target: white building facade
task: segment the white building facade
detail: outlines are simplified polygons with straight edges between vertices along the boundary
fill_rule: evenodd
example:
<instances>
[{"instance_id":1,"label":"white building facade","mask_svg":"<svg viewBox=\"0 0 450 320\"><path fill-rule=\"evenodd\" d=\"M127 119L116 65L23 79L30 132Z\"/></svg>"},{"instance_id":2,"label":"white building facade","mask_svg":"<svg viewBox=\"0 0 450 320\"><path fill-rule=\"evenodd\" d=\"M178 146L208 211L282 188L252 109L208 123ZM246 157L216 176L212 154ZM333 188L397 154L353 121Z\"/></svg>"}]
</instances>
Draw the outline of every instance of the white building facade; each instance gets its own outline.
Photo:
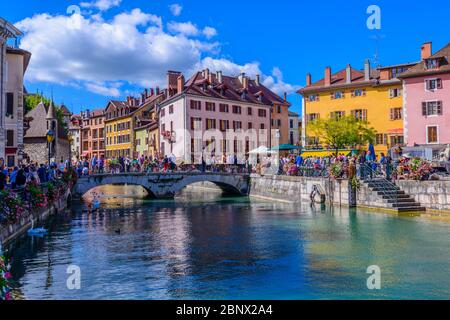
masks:
<instances>
[{"instance_id":1,"label":"white building facade","mask_svg":"<svg viewBox=\"0 0 450 320\"><path fill-rule=\"evenodd\" d=\"M220 163L230 163L230 158L236 157L239 164L245 163L246 157L250 151L262 146L270 146L272 137L271 132L271 103L268 98L270 94L268 89L242 75L238 77L225 77L221 73L211 74L208 69L196 74L185 83L183 74L177 73L169 74L168 98L160 104L159 109L160 149L162 154L174 156L178 162L201 164L202 158L207 162Z\"/></svg>"}]
</instances>

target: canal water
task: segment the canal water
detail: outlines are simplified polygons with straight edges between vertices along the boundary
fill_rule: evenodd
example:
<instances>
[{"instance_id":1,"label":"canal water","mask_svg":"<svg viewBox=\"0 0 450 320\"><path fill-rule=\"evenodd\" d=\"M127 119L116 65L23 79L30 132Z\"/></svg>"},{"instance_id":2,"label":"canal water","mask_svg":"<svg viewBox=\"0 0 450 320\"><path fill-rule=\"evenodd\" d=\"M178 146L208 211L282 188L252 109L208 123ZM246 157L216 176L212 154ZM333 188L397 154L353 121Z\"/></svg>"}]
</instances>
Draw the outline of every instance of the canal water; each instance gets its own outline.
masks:
<instances>
[{"instance_id":1,"label":"canal water","mask_svg":"<svg viewBox=\"0 0 450 320\"><path fill-rule=\"evenodd\" d=\"M122 186L110 186L96 191L103 203L97 212L89 212L86 205L91 199L75 204L71 210L48 221L49 234L42 238L23 237L6 254L11 258L16 297L27 299L422 299L450 299L450 222L410 217L399 217L378 213L335 208L311 207L300 208L292 205L242 198L223 198L219 192L201 190L186 190L173 201L143 200L144 191L136 187ZM68 266L79 266L81 290L71 290L67 287ZM381 290L369 290L367 284L369 266L380 267Z\"/></svg>"}]
</instances>

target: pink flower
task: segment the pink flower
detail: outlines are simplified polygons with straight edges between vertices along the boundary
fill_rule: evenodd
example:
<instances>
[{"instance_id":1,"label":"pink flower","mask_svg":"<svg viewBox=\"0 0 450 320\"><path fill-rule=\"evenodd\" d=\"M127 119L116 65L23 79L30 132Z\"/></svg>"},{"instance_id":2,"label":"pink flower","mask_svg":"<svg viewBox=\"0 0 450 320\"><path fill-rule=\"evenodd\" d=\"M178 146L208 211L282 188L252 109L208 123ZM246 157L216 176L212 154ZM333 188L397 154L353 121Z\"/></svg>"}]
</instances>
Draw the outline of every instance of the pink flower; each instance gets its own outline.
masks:
<instances>
[{"instance_id":1,"label":"pink flower","mask_svg":"<svg viewBox=\"0 0 450 320\"><path fill-rule=\"evenodd\" d=\"M5 295L5 300L9 301L12 300L11 293L9 292L8 291Z\"/></svg>"},{"instance_id":2,"label":"pink flower","mask_svg":"<svg viewBox=\"0 0 450 320\"><path fill-rule=\"evenodd\" d=\"M6 272L4 275L5 280L6 279L10 279L11 277L11 273L10 272Z\"/></svg>"}]
</instances>

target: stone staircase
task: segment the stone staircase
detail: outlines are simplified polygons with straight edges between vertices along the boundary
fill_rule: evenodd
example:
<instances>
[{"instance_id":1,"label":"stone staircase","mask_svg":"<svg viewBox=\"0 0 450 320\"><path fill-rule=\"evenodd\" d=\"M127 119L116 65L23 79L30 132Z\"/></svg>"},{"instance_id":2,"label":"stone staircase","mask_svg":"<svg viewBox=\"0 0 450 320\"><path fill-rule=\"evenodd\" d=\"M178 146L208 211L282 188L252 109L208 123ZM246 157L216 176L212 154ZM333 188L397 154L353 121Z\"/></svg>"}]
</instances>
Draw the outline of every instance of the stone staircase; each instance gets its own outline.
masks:
<instances>
[{"instance_id":1,"label":"stone staircase","mask_svg":"<svg viewBox=\"0 0 450 320\"><path fill-rule=\"evenodd\" d=\"M387 208L395 210L399 213L410 212L422 212L426 211L426 208L422 207L420 203L416 202L414 198L407 194L403 191L397 186L393 183L381 177L366 178L364 182L369 188L373 193L377 193L380 200L385 204Z\"/></svg>"}]
</instances>

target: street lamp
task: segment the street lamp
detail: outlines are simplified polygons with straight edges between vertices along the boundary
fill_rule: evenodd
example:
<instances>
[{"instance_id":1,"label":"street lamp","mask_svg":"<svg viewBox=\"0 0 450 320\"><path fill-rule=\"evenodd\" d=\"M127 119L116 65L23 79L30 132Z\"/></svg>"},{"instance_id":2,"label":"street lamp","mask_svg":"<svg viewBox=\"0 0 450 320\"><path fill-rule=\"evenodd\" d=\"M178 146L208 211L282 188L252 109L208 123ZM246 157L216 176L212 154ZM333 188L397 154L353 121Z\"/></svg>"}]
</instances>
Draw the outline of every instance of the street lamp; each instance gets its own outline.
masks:
<instances>
[{"instance_id":1,"label":"street lamp","mask_svg":"<svg viewBox=\"0 0 450 320\"><path fill-rule=\"evenodd\" d=\"M46 135L48 146L48 161L49 167L51 164L51 147L53 142L55 138L55 134L53 130L48 130Z\"/></svg>"},{"instance_id":2,"label":"street lamp","mask_svg":"<svg viewBox=\"0 0 450 320\"><path fill-rule=\"evenodd\" d=\"M71 169L72 163L72 144L74 140L74 138L71 132L70 131L68 135L69 147L69 156L68 169Z\"/></svg>"}]
</instances>

